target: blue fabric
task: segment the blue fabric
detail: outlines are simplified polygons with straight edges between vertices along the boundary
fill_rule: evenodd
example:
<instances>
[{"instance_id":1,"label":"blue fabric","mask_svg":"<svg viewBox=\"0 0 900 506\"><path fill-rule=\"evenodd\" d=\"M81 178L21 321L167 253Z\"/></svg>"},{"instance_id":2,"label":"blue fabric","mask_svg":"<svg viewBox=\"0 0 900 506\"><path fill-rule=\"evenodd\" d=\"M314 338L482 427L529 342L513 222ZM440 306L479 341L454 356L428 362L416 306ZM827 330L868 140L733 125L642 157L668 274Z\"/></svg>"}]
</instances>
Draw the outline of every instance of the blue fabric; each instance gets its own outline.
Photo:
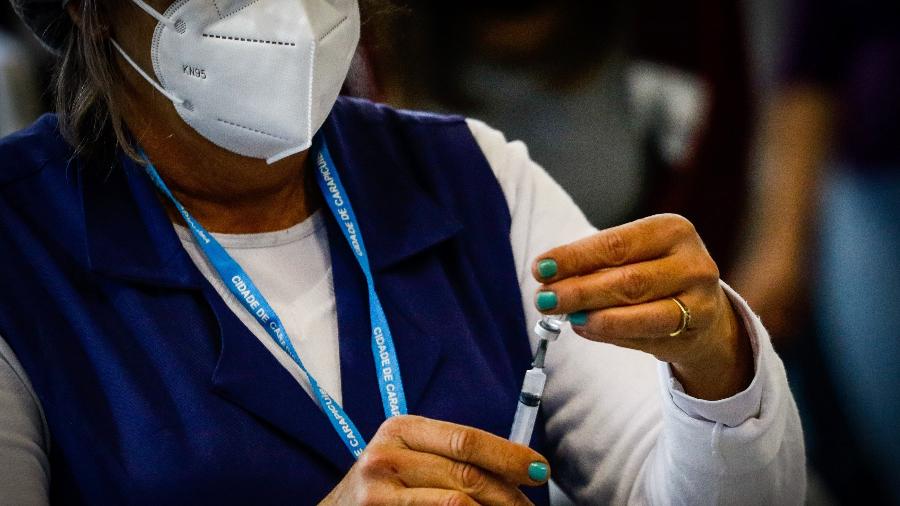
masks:
<instances>
[{"instance_id":1,"label":"blue fabric","mask_svg":"<svg viewBox=\"0 0 900 506\"><path fill-rule=\"evenodd\" d=\"M316 134L313 144L316 155L316 177L318 185L333 216L348 243L361 269L367 284L371 330L371 345L384 411L386 418L408 414L408 411L399 362L389 325L376 289L365 245L364 233L358 222L349 197L345 191L339 175L340 170L335 165L324 136ZM358 456L358 452L351 452Z\"/></svg>"},{"instance_id":2,"label":"blue fabric","mask_svg":"<svg viewBox=\"0 0 900 506\"><path fill-rule=\"evenodd\" d=\"M221 300L184 251L151 183L141 168L123 157L118 167L87 166L75 159L59 135L55 117L46 115L28 130L0 142L0 272L5 288L0 291L0 332L21 360L45 409L52 437L52 500L66 503L137 504L219 503L224 504L313 504L328 493L352 465L352 458L312 400ZM323 130L363 229L376 284L397 345L410 413L475 426L505 437L512 423L521 376L528 367L530 353L508 233L511 222L503 194L463 119L400 112L361 101L340 99ZM366 282L336 223L328 222L338 314L344 407L366 439L370 439L384 419L371 350ZM547 504L546 488L530 491L537 504ZM545 437L539 429L534 443L540 452Z\"/></svg>"},{"instance_id":3,"label":"blue fabric","mask_svg":"<svg viewBox=\"0 0 900 506\"><path fill-rule=\"evenodd\" d=\"M820 274L816 305L821 329L821 346L832 378L857 440L896 503L900 504L900 374L900 252L900 170L885 170L871 176L851 167L842 166L833 171L826 181L822 209Z\"/></svg>"},{"instance_id":4,"label":"blue fabric","mask_svg":"<svg viewBox=\"0 0 900 506\"><path fill-rule=\"evenodd\" d=\"M201 250L224 284L244 308L294 362L305 375L319 406L354 458L358 458L365 449L366 444L350 418L326 390L322 388L300 358L281 320L266 298L242 267L175 197L141 148L139 153L143 160L147 174L161 192L179 212ZM359 225L322 136L316 136L314 145L317 179L324 195L331 193L332 198L325 198L359 262L367 283L372 329L373 353L377 370L379 365L378 339L385 350L387 368L382 367L382 371L388 371L393 389L389 392L380 374L379 379L386 417L404 415L408 413L393 342L382 306L374 287L374 282ZM392 409L389 396L393 393L397 408ZM327 184L322 176L325 172L329 174Z\"/></svg>"}]
</instances>

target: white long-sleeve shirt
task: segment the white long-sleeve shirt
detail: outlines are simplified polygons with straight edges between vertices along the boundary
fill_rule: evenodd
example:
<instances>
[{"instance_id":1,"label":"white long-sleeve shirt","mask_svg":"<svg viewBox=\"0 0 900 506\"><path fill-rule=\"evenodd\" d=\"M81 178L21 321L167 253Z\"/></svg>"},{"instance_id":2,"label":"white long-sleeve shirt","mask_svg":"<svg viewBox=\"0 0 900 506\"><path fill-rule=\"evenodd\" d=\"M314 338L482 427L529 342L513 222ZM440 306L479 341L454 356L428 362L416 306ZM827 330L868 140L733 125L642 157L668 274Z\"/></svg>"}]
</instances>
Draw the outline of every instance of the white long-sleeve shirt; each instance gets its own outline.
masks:
<instances>
[{"instance_id":1,"label":"white long-sleeve shirt","mask_svg":"<svg viewBox=\"0 0 900 506\"><path fill-rule=\"evenodd\" d=\"M723 284L751 339L755 358L755 376L748 389L728 399L712 402L686 396L667 365L642 352L586 341L567 329L549 351L546 368L550 380L543 401L550 462L556 482L579 504L802 504L806 487L805 460L801 426L782 366L760 321L739 296ZM245 269L281 317L301 357L319 383L339 401L341 396L338 332L327 236L321 210L304 222L282 232L242 235L216 235L220 242ZM530 158L524 143L507 141L502 134L475 120L468 123L499 181L512 214L511 242L529 329L541 318L532 300L538 284L531 276L531 261L545 251L596 232L566 193ZM50 478L48 459L50 437L37 399L12 351L0 338L0 469L11 470L0 474L0 504L46 504ZM228 304L308 393L308 379L226 289L184 228L176 227L186 251Z\"/></svg>"}]
</instances>

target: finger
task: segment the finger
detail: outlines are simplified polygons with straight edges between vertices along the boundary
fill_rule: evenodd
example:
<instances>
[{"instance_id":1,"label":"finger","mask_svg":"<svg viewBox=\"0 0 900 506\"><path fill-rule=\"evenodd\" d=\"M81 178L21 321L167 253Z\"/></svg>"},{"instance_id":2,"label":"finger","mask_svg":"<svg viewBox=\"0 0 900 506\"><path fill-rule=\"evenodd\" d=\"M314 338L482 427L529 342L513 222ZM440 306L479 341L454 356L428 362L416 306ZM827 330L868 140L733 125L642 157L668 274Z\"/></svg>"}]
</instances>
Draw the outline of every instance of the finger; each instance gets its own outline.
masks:
<instances>
[{"instance_id":1,"label":"finger","mask_svg":"<svg viewBox=\"0 0 900 506\"><path fill-rule=\"evenodd\" d=\"M396 449L396 455L388 457L397 470L396 477L408 488L436 488L461 491L481 504L489 506L522 505L531 504L526 495L512 483L506 481L472 464L453 460L429 453L423 453L407 449Z\"/></svg>"},{"instance_id":2,"label":"finger","mask_svg":"<svg viewBox=\"0 0 900 506\"><path fill-rule=\"evenodd\" d=\"M616 307L589 312L584 325L572 325L577 334L592 340L606 342L634 339L644 340L665 338L682 328L682 311L671 298L667 298L637 305ZM676 337L685 336L699 328L704 328L709 325L713 308L711 304L704 302L704 297L680 295L679 299L691 313L691 322L689 328Z\"/></svg>"},{"instance_id":3,"label":"finger","mask_svg":"<svg viewBox=\"0 0 900 506\"><path fill-rule=\"evenodd\" d=\"M396 496L389 499L390 502L384 504L397 504L403 506L478 506L478 502L462 492L442 489L422 488L410 488L397 491Z\"/></svg>"},{"instance_id":4,"label":"finger","mask_svg":"<svg viewBox=\"0 0 900 506\"><path fill-rule=\"evenodd\" d=\"M572 313L577 311L602 309L619 306L633 305L673 296L697 285L715 283L718 275L699 262L688 262L685 258L678 256L670 256L665 258L608 269L582 276L572 277L541 287L538 291L535 302L539 310L548 313ZM557 303L552 308L548 301Z\"/></svg>"},{"instance_id":5,"label":"finger","mask_svg":"<svg viewBox=\"0 0 900 506\"><path fill-rule=\"evenodd\" d=\"M601 231L591 236L567 245L555 248L538 257L533 264L533 275L539 282L551 282L567 278L574 275L581 275L616 266L659 258L672 251L675 246L696 234L694 227L688 220L676 215L657 215Z\"/></svg>"},{"instance_id":6,"label":"finger","mask_svg":"<svg viewBox=\"0 0 900 506\"><path fill-rule=\"evenodd\" d=\"M386 438L415 451L434 454L453 460L472 464L515 484L535 486L546 482L549 477L549 465L544 457L528 447L512 443L505 439L481 430L456 424L413 416L402 416L389 418L379 430L376 438Z\"/></svg>"}]
</instances>

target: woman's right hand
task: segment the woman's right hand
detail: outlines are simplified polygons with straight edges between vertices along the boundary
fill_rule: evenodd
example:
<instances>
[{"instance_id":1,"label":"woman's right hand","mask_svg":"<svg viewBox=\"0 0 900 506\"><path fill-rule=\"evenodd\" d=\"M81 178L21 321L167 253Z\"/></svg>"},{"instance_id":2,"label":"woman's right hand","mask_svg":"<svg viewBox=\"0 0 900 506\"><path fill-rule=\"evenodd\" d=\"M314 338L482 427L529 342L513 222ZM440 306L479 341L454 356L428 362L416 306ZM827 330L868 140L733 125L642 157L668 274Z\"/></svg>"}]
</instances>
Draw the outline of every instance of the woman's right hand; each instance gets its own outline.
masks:
<instances>
[{"instance_id":1,"label":"woman's right hand","mask_svg":"<svg viewBox=\"0 0 900 506\"><path fill-rule=\"evenodd\" d=\"M388 419L380 428L356 463L333 491L322 501L321 505L362 505L413 504L450 506L463 505L525 505L531 503L519 489L520 485L539 486L549 479L549 467L545 458L531 449L478 429L416 416L400 416Z\"/></svg>"}]
</instances>

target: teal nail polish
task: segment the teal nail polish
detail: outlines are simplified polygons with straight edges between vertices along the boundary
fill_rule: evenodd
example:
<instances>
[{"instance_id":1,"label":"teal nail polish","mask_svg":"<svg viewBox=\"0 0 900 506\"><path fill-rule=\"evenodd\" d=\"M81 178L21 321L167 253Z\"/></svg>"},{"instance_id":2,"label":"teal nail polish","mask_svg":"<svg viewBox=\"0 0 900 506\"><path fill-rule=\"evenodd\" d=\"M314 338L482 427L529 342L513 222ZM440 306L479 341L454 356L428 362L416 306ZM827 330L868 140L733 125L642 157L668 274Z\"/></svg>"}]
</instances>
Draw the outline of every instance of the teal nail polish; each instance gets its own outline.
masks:
<instances>
[{"instance_id":1,"label":"teal nail polish","mask_svg":"<svg viewBox=\"0 0 900 506\"><path fill-rule=\"evenodd\" d=\"M537 294L536 303L539 310L544 311L550 310L555 308L558 304L558 300L557 296L554 292L548 291L542 291Z\"/></svg>"},{"instance_id":2,"label":"teal nail polish","mask_svg":"<svg viewBox=\"0 0 900 506\"><path fill-rule=\"evenodd\" d=\"M533 462L529 465L528 474L530 479L536 482L543 482L547 480L549 472L548 466L541 462Z\"/></svg>"},{"instance_id":3,"label":"teal nail polish","mask_svg":"<svg viewBox=\"0 0 900 506\"><path fill-rule=\"evenodd\" d=\"M587 322L587 313L583 311L578 311L580 312L573 313L569 315L569 320L572 325L579 326L584 326Z\"/></svg>"},{"instance_id":4,"label":"teal nail polish","mask_svg":"<svg viewBox=\"0 0 900 506\"><path fill-rule=\"evenodd\" d=\"M538 262L537 267L538 272L542 278L551 278L557 274L558 270L558 266L555 260L551 259L545 259Z\"/></svg>"}]
</instances>

